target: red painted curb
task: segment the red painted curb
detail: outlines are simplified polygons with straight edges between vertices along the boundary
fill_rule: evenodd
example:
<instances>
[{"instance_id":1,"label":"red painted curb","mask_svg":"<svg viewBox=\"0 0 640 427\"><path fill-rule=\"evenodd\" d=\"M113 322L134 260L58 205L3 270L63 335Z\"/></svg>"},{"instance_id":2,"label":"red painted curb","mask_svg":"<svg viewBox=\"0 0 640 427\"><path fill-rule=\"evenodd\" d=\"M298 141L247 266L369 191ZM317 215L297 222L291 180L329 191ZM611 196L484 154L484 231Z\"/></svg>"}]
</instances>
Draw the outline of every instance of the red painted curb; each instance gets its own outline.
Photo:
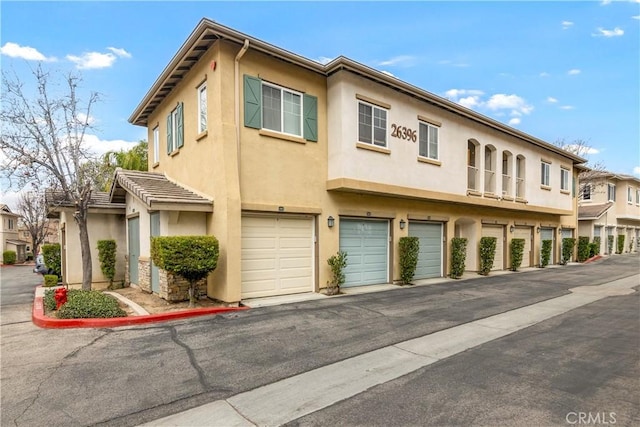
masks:
<instances>
[{"instance_id":1,"label":"red painted curb","mask_svg":"<svg viewBox=\"0 0 640 427\"><path fill-rule=\"evenodd\" d=\"M597 255L584 261L584 264L590 263L598 260L602 258L602 255Z\"/></svg>"},{"instance_id":2,"label":"red painted curb","mask_svg":"<svg viewBox=\"0 0 640 427\"><path fill-rule=\"evenodd\" d=\"M32 316L32 320L35 325L44 328L105 328L126 326L156 322L175 320L192 317L244 310L250 309L247 307L219 307L192 309L156 314L115 318L64 319L51 318L44 315L43 297L35 297L33 307Z\"/></svg>"}]
</instances>

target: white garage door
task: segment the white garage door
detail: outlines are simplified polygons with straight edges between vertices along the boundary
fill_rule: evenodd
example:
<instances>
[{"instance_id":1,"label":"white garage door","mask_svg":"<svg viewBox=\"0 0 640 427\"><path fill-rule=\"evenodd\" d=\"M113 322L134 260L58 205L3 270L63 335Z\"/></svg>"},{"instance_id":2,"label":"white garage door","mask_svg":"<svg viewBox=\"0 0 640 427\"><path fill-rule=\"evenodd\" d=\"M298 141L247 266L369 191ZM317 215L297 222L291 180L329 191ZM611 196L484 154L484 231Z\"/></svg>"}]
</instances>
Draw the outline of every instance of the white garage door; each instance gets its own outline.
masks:
<instances>
[{"instance_id":1,"label":"white garage door","mask_svg":"<svg viewBox=\"0 0 640 427\"><path fill-rule=\"evenodd\" d=\"M389 238L388 221L368 220L340 219L340 250L347 253L347 266L344 271L345 275L344 287L388 283L388 256Z\"/></svg>"},{"instance_id":2,"label":"white garage door","mask_svg":"<svg viewBox=\"0 0 640 427\"><path fill-rule=\"evenodd\" d=\"M242 287L241 298L250 298L306 292L313 292L313 219L309 217L285 217L267 216L263 217L243 216L242 221L242 248L241 253Z\"/></svg>"},{"instance_id":3,"label":"white garage door","mask_svg":"<svg viewBox=\"0 0 640 427\"><path fill-rule=\"evenodd\" d=\"M523 259L522 262L521 267L531 267L531 246L532 238L531 240L532 232L532 227L515 227L513 238L517 238L524 239Z\"/></svg>"},{"instance_id":4,"label":"white garage door","mask_svg":"<svg viewBox=\"0 0 640 427\"><path fill-rule=\"evenodd\" d=\"M490 270L503 270L504 238L504 226L488 226L486 225L482 227L482 237L496 237L496 249L493 266Z\"/></svg>"},{"instance_id":5,"label":"white garage door","mask_svg":"<svg viewBox=\"0 0 640 427\"><path fill-rule=\"evenodd\" d=\"M414 278L418 279L442 277L442 224L436 223L431 223L409 222L409 236L416 237L419 239L419 252L417 265Z\"/></svg>"},{"instance_id":6,"label":"white garage door","mask_svg":"<svg viewBox=\"0 0 640 427\"><path fill-rule=\"evenodd\" d=\"M553 228L541 228L540 233L540 261L542 258L542 242L545 240L552 240L551 252L549 261L549 265L554 264L555 256L555 241L554 237L555 233Z\"/></svg>"}]
</instances>

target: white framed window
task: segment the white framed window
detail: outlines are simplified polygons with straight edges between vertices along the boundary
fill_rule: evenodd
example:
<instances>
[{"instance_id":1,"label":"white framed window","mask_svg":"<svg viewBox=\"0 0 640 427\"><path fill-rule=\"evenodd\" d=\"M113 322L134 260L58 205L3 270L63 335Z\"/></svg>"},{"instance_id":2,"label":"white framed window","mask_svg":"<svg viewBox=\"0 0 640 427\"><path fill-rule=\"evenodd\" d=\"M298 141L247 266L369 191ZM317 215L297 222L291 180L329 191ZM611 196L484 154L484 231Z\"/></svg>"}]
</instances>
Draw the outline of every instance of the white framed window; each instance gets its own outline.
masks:
<instances>
[{"instance_id":1,"label":"white framed window","mask_svg":"<svg viewBox=\"0 0 640 427\"><path fill-rule=\"evenodd\" d=\"M615 201L616 199L616 188L615 184L608 184L607 193L608 201Z\"/></svg>"},{"instance_id":2,"label":"white framed window","mask_svg":"<svg viewBox=\"0 0 640 427\"><path fill-rule=\"evenodd\" d=\"M387 110L373 105L362 102L358 102L358 141L364 143L376 145L382 147L386 147L387 145L386 139L387 131Z\"/></svg>"},{"instance_id":3,"label":"white framed window","mask_svg":"<svg viewBox=\"0 0 640 427\"><path fill-rule=\"evenodd\" d=\"M636 204L640 204L640 189L636 189ZM639 243L640 245L640 242Z\"/></svg>"},{"instance_id":4,"label":"white framed window","mask_svg":"<svg viewBox=\"0 0 640 427\"><path fill-rule=\"evenodd\" d=\"M10 230L14 229L14 220L12 219L8 219L8 229Z\"/></svg>"},{"instance_id":5,"label":"white framed window","mask_svg":"<svg viewBox=\"0 0 640 427\"><path fill-rule=\"evenodd\" d=\"M616 188L615 184L608 184L607 187L607 200L610 201L615 201L616 199Z\"/></svg>"},{"instance_id":6,"label":"white framed window","mask_svg":"<svg viewBox=\"0 0 640 427\"><path fill-rule=\"evenodd\" d=\"M153 130L153 160L154 164L159 162L159 128L157 125Z\"/></svg>"},{"instance_id":7,"label":"white framed window","mask_svg":"<svg viewBox=\"0 0 640 427\"><path fill-rule=\"evenodd\" d=\"M591 187L589 184L585 184L582 190L582 199L585 200L590 200L591 198Z\"/></svg>"},{"instance_id":8,"label":"white framed window","mask_svg":"<svg viewBox=\"0 0 640 427\"><path fill-rule=\"evenodd\" d=\"M207 90L206 81L197 88L198 100L198 133L201 133L207 130Z\"/></svg>"},{"instance_id":9,"label":"white framed window","mask_svg":"<svg viewBox=\"0 0 640 427\"><path fill-rule=\"evenodd\" d=\"M431 159L438 160L439 156L439 127L423 122L419 122L419 156Z\"/></svg>"},{"instance_id":10,"label":"white framed window","mask_svg":"<svg viewBox=\"0 0 640 427\"><path fill-rule=\"evenodd\" d=\"M302 94L271 84L262 82L262 128L292 135L302 137Z\"/></svg>"},{"instance_id":11,"label":"white framed window","mask_svg":"<svg viewBox=\"0 0 640 427\"><path fill-rule=\"evenodd\" d=\"M549 187L550 185L550 163L543 161L541 163L541 185L544 186Z\"/></svg>"},{"instance_id":12,"label":"white framed window","mask_svg":"<svg viewBox=\"0 0 640 427\"><path fill-rule=\"evenodd\" d=\"M634 203L633 202L633 194L632 187L628 186L627 190L628 202L630 204Z\"/></svg>"},{"instance_id":13,"label":"white framed window","mask_svg":"<svg viewBox=\"0 0 640 427\"><path fill-rule=\"evenodd\" d=\"M569 170L564 168L561 168L561 190L565 191L569 191Z\"/></svg>"},{"instance_id":14,"label":"white framed window","mask_svg":"<svg viewBox=\"0 0 640 427\"><path fill-rule=\"evenodd\" d=\"M516 156L516 197L522 199L525 197L525 158L521 155Z\"/></svg>"}]
</instances>

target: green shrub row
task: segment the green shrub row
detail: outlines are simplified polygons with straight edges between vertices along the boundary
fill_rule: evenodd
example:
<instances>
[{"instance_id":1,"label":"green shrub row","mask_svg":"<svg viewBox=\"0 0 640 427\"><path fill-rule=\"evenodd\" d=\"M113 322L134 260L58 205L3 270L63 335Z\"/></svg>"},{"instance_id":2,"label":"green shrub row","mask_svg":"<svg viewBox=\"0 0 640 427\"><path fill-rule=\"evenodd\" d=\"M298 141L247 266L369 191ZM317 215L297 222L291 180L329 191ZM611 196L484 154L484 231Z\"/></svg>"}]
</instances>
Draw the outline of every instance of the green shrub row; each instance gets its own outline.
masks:
<instances>
[{"instance_id":1,"label":"green shrub row","mask_svg":"<svg viewBox=\"0 0 640 427\"><path fill-rule=\"evenodd\" d=\"M616 236L618 237L617 242L617 249L616 253L618 254L622 254L624 251L624 249L625 235L620 234L620 235Z\"/></svg>"},{"instance_id":2,"label":"green shrub row","mask_svg":"<svg viewBox=\"0 0 640 427\"><path fill-rule=\"evenodd\" d=\"M450 277L454 279L458 279L463 275L465 268L466 255L467 239L465 238L453 237L451 243L451 250L452 254L451 258L451 268Z\"/></svg>"},{"instance_id":3,"label":"green shrub row","mask_svg":"<svg viewBox=\"0 0 640 427\"><path fill-rule=\"evenodd\" d=\"M42 245L42 252L44 260L46 266L50 269L59 277L61 277L61 251L60 244L50 244Z\"/></svg>"},{"instance_id":4,"label":"green shrub row","mask_svg":"<svg viewBox=\"0 0 640 427\"><path fill-rule=\"evenodd\" d=\"M58 276L56 275L51 275L45 274L44 277L44 287L53 287L57 285L58 283Z\"/></svg>"},{"instance_id":5,"label":"green shrub row","mask_svg":"<svg viewBox=\"0 0 640 427\"><path fill-rule=\"evenodd\" d=\"M551 240L543 240L542 243L542 247L541 258L540 267L542 268L546 267L549 263L552 250L552 245L553 241Z\"/></svg>"},{"instance_id":6,"label":"green shrub row","mask_svg":"<svg viewBox=\"0 0 640 427\"><path fill-rule=\"evenodd\" d=\"M582 262L586 261L589 257L590 248L589 247L589 237L583 236L579 236L578 241L578 262Z\"/></svg>"},{"instance_id":7,"label":"green shrub row","mask_svg":"<svg viewBox=\"0 0 640 427\"><path fill-rule=\"evenodd\" d=\"M488 275L490 271L493 266L494 261L497 242L497 238L493 237L482 237L480 240L480 269L479 274Z\"/></svg>"},{"instance_id":8,"label":"green shrub row","mask_svg":"<svg viewBox=\"0 0 640 427\"><path fill-rule=\"evenodd\" d=\"M403 284L410 284L413 279L417 265L419 250L419 237L412 237L404 236L399 239L399 247L400 277Z\"/></svg>"},{"instance_id":9,"label":"green shrub row","mask_svg":"<svg viewBox=\"0 0 640 427\"><path fill-rule=\"evenodd\" d=\"M113 280L115 276L116 270L115 268L116 264L116 253L117 245L115 240L98 240L97 245L98 250L98 254L101 270L104 276L109 280L110 286L113 284Z\"/></svg>"},{"instance_id":10,"label":"green shrub row","mask_svg":"<svg viewBox=\"0 0 640 427\"><path fill-rule=\"evenodd\" d=\"M91 290L92 291L82 290L70 290L67 294L67 302L58 310L57 314L58 318L70 319L77 318L103 318L126 317L126 312L119 307L118 301L114 298L99 291Z\"/></svg>"},{"instance_id":11,"label":"green shrub row","mask_svg":"<svg viewBox=\"0 0 640 427\"><path fill-rule=\"evenodd\" d=\"M15 264L17 259L17 255L15 251L11 250L8 250L3 252L3 264L7 265L11 265Z\"/></svg>"},{"instance_id":12,"label":"green shrub row","mask_svg":"<svg viewBox=\"0 0 640 427\"><path fill-rule=\"evenodd\" d=\"M613 253L614 237L613 235L608 235L607 238L607 246L608 250L607 252L609 255Z\"/></svg>"},{"instance_id":13,"label":"green shrub row","mask_svg":"<svg viewBox=\"0 0 640 427\"><path fill-rule=\"evenodd\" d=\"M573 255L573 251L576 243L576 238L564 238L562 241L562 254L561 263L566 264L570 261Z\"/></svg>"},{"instance_id":14,"label":"green shrub row","mask_svg":"<svg viewBox=\"0 0 640 427\"><path fill-rule=\"evenodd\" d=\"M510 245L511 267L511 271L517 271L521 265L523 260L523 255L525 243L525 239L519 238L512 238Z\"/></svg>"}]
</instances>

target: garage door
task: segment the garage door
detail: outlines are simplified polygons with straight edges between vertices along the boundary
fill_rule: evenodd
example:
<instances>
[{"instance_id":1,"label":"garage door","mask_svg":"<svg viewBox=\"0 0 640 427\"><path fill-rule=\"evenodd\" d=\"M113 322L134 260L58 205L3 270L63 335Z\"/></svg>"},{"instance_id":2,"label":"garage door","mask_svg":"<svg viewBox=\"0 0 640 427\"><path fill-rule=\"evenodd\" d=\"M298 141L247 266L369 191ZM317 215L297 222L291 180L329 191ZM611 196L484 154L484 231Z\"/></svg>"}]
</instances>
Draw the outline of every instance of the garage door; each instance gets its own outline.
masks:
<instances>
[{"instance_id":1,"label":"garage door","mask_svg":"<svg viewBox=\"0 0 640 427\"><path fill-rule=\"evenodd\" d=\"M482 226L482 237L496 237L496 249L493 266L490 270L503 270L504 238L504 226Z\"/></svg>"},{"instance_id":2,"label":"garage door","mask_svg":"<svg viewBox=\"0 0 640 427\"><path fill-rule=\"evenodd\" d=\"M242 221L242 245L241 258L242 280L242 298L250 298L306 292L313 292L313 219L309 217L265 217L243 216Z\"/></svg>"},{"instance_id":3,"label":"garage door","mask_svg":"<svg viewBox=\"0 0 640 427\"><path fill-rule=\"evenodd\" d=\"M549 261L549 265L554 264L555 255L554 252L555 252L554 229L552 228L541 228L540 233L540 259L542 259L542 241L547 240L551 240L552 242L551 253Z\"/></svg>"},{"instance_id":4,"label":"garage door","mask_svg":"<svg viewBox=\"0 0 640 427\"><path fill-rule=\"evenodd\" d=\"M517 238L524 239L525 243L523 253L523 258L522 262L521 267L531 267L531 247L532 249L531 241L532 231L531 227L515 227L513 238Z\"/></svg>"},{"instance_id":5,"label":"garage door","mask_svg":"<svg viewBox=\"0 0 640 427\"><path fill-rule=\"evenodd\" d=\"M438 223L431 223L409 222L409 236L416 237L419 239L419 252L417 265L414 278L418 279L442 277L442 224Z\"/></svg>"},{"instance_id":6,"label":"garage door","mask_svg":"<svg viewBox=\"0 0 640 427\"><path fill-rule=\"evenodd\" d=\"M340 250L347 253L347 266L345 270L345 282L344 287L384 283L388 283L388 242L389 230L388 221L340 219Z\"/></svg>"}]
</instances>

